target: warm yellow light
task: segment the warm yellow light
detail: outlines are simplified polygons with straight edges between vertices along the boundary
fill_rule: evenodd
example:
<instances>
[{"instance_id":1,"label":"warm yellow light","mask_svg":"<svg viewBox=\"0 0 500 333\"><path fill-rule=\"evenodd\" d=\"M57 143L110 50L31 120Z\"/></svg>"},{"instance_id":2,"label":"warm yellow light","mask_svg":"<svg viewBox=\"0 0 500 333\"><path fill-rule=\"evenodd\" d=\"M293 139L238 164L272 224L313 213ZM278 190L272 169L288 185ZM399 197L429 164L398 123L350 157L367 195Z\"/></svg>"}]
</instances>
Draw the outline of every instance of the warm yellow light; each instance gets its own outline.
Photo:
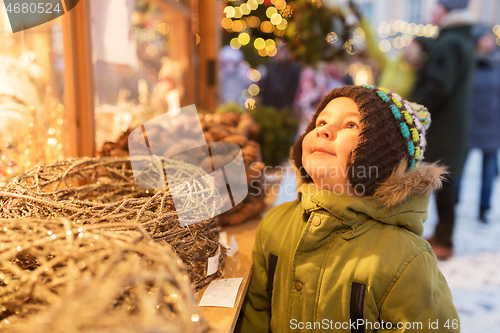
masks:
<instances>
[{"instance_id":1,"label":"warm yellow light","mask_svg":"<svg viewBox=\"0 0 500 333\"><path fill-rule=\"evenodd\" d=\"M412 23L410 25L411 34L416 35L418 34L419 29L417 25L418 24Z\"/></svg>"},{"instance_id":2,"label":"warm yellow light","mask_svg":"<svg viewBox=\"0 0 500 333\"><path fill-rule=\"evenodd\" d=\"M258 37L260 38L255 39L254 43L254 47L258 50L263 50L266 46L266 41L262 38Z\"/></svg>"},{"instance_id":3,"label":"warm yellow light","mask_svg":"<svg viewBox=\"0 0 500 333\"><path fill-rule=\"evenodd\" d=\"M271 23L275 25L279 25L281 23L282 19L281 15L278 13L276 13L272 15L270 19Z\"/></svg>"},{"instance_id":4,"label":"warm yellow light","mask_svg":"<svg viewBox=\"0 0 500 333\"><path fill-rule=\"evenodd\" d=\"M391 43L387 40L385 39L379 42L379 47L382 52L387 52L392 48Z\"/></svg>"},{"instance_id":5,"label":"warm yellow light","mask_svg":"<svg viewBox=\"0 0 500 333\"><path fill-rule=\"evenodd\" d=\"M254 82L256 82L260 81L261 77L261 73L257 70L252 68L253 69L249 69L247 73L247 77Z\"/></svg>"},{"instance_id":6,"label":"warm yellow light","mask_svg":"<svg viewBox=\"0 0 500 333\"><path fill-rule=\"evenodd\" d=\"M276 44L274 40L270 39L267 39L265 42L265 47L268 52L269 52L274 49L276 48Z\"/></svg>"},{"instance_id":7,"label":"warm yellow light","mask_svg":"<svg viewBox=\"0 0 500 333\"><path fill-rule=\"evenodd\" d=\"M232 25L232 19L225 17L227 18L222 19L221 24L222 27L227 30L231 29Z\"/></svg>"},{"instance_id":8,"label":"warm yellow light","mask_svg":"<svg viewBox=\"0 0 500 333\"><path fill-rule=\"evenodd\" d=\"M500 25L499 24L495 25L492 29L493 32L496 36L500 37Z\"/></svg>"},{"instance_id":9,"label":"warm yellow light","mask_svg":"<svg viewBox=\"0 0 500 333\"><path fill-rule=\"evenodd\" d=\"M241 45L247 45L250 41L250 37L248 33L244 32L238 36L238 39Z\"/></svg>"},{"instance_id":10,"label":"warm yellow light","mask_svg":"<svg viewBox=\"0 0 500 333\"><path fill-rule=\"evenodd\" d=\"M235 15L235 8L231 6L228 6L224 8L224 13L226 14L226 18L233 18Z\"/></svg>"},{"instance_id":11,"label":"warm yellow light","mask_svg":"<svg viewBox=\"0 0 500 333\"><path fill-rule=\"evenodd\" d=\"M285 34L285 30L282 30L276 29L274 32L276 36L281 37L283 37Z\"/></svg>"},{"instance_id":12,"label":"warm yellow light","mask_svg":"<svg viewBox=\"0 0 500 333\"><path fill-rule=\"evenodd\" d=\"M146 52L150 57L154 57L158 54L159 50L157 46L153 44L151 44L146 48Z\"/></svg>"},{"instance_id":13,"label":"warm yellow light","mask_svg":"<svg viewBox=\"0 0 500 333\"><path fill-rule=\"evenodd\" d=\"M272 23L268 21L265 21L261 23L260 27L263 32L267 33L271 33L274 29L274 27Z\"/></svg>"},{"instance_id":14,"label":"warm yellow light","mask_svg":"<svg viewBox=\"0 0 500 333\"><path fill-rule=\"evenodd\" d=\"M402 36L402 38L404 42L404 46L409 46L411 43L413 39L410 35L406 34Z\"/></svg>"},{"instance_id":15,"label":"warm yellow light","mask_svg":"<svg viewBox=\"0 0 500 333\"><path fill-rule=\"evenodd\" d=\"M280 30L285 30L287 28L288 24L287 20L283 18L282 17L281 23L276 27Z\"/></svg>"},{"instance_id":16,"label":"warm yellow light","mask_svg":"<svg viewBox=\"0 0 500 333\"><path fill-rule=\"evenodd\" d=\"M244 21L242 20L234 20L232 24L232 29L236 32L243 31L246 27L246 25Z\"/></svg>"},{"instance_id":17,"label":"warm yellow light","mask_svg":"<svg viewBox=\"0 0 500 333\"><path fill-rule=\"evenodd\" d=\"M231 48L235 49L236 50L241 48L241 44L238 38L233 38L232 40L231 38L230 44Z\"/></svg>"},{"instance_id":18,"label":"warm yellow light","mask_svg":"<svg viewBox=\"0 0 500 333\"><path fill-rule=\"evenodd\" d=\"M258 8L259 2L258 4L257 0L248 0L247 4L249 5L251 10L256 10Z\"/></svg>"},{"instance_id":19,"label":"warm yellow light","mask_svg":"<svg viewBox=\"0 0 500 333\"><path fill-rule=\"evenodd\" d=\"M165 22L163 22L158 25L158 30L161 34L166 35L171 31L171 28L169 24Z\"/></svg>"},{"instance_id":20,"label":"warm yellow light","mask_svg":"<svg viewBox=\"0 0 500 333\"><path fill-rule=\"evenodd\" d=\"M276 0L274 3L275 7L279 10L282 10L286 8L287 4L285 0Z\"/></svg>"},{"instance_id":21,"label":"warm yellow light","mask_svg":"<svg viewBox=\"0 0 500 333\"><path fill-rule=\"evenodd\" d=\"M272 6L270 6L266 11L266 16L269 18L273 17L271 16L273 15L278 12L277 11L276 8Z\"/></svg>"},{"instance_id":22,"label":"warm yellow light","mask_svg":"<svg viewBox=\"0 0 500 333\"><path fill-rule=\"evenodd\" d=\"M254 28L258 27L260 24L260 20L259 18L255 16L250 16L252 17L247 18L246 22L249 27Z\"/></svg>"},{"instance_id":23,"label":"warm yellow light","mask_svg":"<svg viewBox=\"0 0 500 333\"><path fill-rule=\"evenodd\" d=\"M275 48L269 52L268 55L268 56L273 57L277 54L277 48Z\"/></svg>"},{"instance_id":24,"label":"warm yellow light","mask_svg":"<svg viewBox=\"0 0 500 333\"><path fill-rule=\"evenodd\" d=\"M243 15L243 13L240 7L236 7L234 8L235 10L234 18L241 18Z\"/></svg>"},{"instance_id":25,"label":"warm yellow light","mask_svg":"<svg viewBox=\"0 0 500 333\"><path fill-rule=\"evenodd\" d=\"M398 20L397 22L396 20L397 29L398 27L399 32L404 32L409 24L406 22L402 20Z\"/></svg>"},{"instance_id":26,"label":"warm yellow light","mask_svg":"<svg viewBox=\"0 0 500 333\"><path fill-rule=\"evenodd\" d=\"M240 7L243 14L243 15L247 15L250 14L251 10L251 8L249 4L247 3L245 3L240 6Z\"/></svg>"},{"instance_id":27,"label":"warm yellow light","mask_svg":"<svg viewBox=\"0 0 500 333\"><path fill-rule=\"evenodd\" d=\"M253 84L249 86L248 91L251 96L256 96L260 93L260 89L258 85L254 84Z\"/></svg>"},{"instance_id":28,"label":"warm yellow light","mask_svg":"<svg viewBox=\"0 0 500 333\"><path fill-rule=\"evenodd\" d=\"M396 49L400 49L404 47L404 39L403 41L402 37L399 36L397 37L393 40L393 45Z\"/></svg>"},{"instance_id":29,"label":"warm yellow light","mask_svg":"<svg viewBox=\"0 0 500 333\"><path fill-rule=\"evenodd\" d=\"M256 103L255 99L250 98L245 101L245 108L249 109L250 110L256 109L255 108L255 101Z\"/></svg>"},{"instance_id":30,"label":"warm yellow light","mask_svg":"<svg viewBox=\"0 0 500 333\"><path fill-rule=\"evenodd\" d=\"M267 56L268 54L265 48L264 49L258 50L258 54L263 57Z\"/></svg>"},{"instance_id":31,"label":"warm yellow light","mask_svg":"<svg viewBox=\"0 0 500 333\"><path fill-rule=\"evenodd\" d=\"M417 26L418 30L417 34L418 36L422 36L424 35L423 31L424 29L424 25L422 24L420 24Z\"/></svg>"}]
</instances>

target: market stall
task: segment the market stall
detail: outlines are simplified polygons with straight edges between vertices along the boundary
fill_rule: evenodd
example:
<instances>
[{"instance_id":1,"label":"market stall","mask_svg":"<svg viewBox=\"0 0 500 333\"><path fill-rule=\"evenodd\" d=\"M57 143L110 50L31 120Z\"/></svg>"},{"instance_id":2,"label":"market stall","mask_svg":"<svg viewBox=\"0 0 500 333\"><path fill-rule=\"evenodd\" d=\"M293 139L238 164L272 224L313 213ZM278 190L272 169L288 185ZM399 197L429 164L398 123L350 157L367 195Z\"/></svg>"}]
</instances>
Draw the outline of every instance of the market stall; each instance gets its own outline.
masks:
<instances>
[{"instance_id":1,"label":"market stall","mask_svg":"<svg viewBox=\"0 0 500 333\"><path fill-rule=\"evenodd\" d=\"M26 31L1 35L3 48L0 55L0 111L7 121L2 124L0 199L2 209L0 235L1 240L0 257L1 326L12 331L24 331L36 326L45 331L61 331L70 319L74 332L109 327L120 333L128 329L201 332L211 327L216 331L230 332L234 327L251 274L251 249L258 218L243 227L245 237L239 237L237 226L230 230L242 247L239 252L219 244L220 224L236 224L258 214L265 206L262 194L255 196L234 208L236 218L209 218L187 227L180 226L170 190L143 190L136 184L128 151L110 148L110 142L118 143L125 133L150 119L185 105L195 104L205 112L204 126L208 141L234 142L243 152L243 159L247 170L253 162L263 169L259 145L250 139L259 129L248 114L209 118L217 104L216 56L220 41L217 15L220 11L217 1L126 0L82 1L66 14ZM239 278L243 282L236 287L237 296L233 307L225 309L197 306L210 281L222 278ZM190 182L205 171L183 166L182 161L164 159L163 172L180 169L183 175L178 181ZM209 181L199 191L190 207L192 214L208 209L214 192ZM89 302L95 305L78 320L72 317L83 311L78 307ZM8 17L2 15L1 26L9 26ZM108 269L114 265L120 265L120 270L113 273ZM213 316L212 309L220 309L219 315ZM199 15L210 11L213 15Z\"/></svg>"}]
</instances>

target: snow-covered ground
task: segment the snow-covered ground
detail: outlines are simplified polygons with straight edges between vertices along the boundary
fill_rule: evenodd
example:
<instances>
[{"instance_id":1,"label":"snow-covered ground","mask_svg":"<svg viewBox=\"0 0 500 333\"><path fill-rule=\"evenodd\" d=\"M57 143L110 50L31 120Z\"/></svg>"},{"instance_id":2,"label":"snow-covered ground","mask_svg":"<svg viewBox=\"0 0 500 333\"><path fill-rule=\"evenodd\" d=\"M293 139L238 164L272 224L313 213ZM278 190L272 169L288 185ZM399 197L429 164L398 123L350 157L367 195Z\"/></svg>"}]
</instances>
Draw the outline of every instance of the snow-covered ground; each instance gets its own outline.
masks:
<instances>
[{"instance_id":1,"label":"snow-covered ground","mask_svg":"<svg viewBox=\"0 0 500 333\"><path fill-rule=\"evenodd\" d=\"M489 223L485 225L478 220L481 176L482 153L478 150L472 150L468 157L463 175L463 180L459 203L456 208L457 219L454 236L455 256L447 261L440 261L438 265L446 278L451 289L456 307L463 325L461 332L465 333L488 332L500 332L500 182L498 176L495 182L491 211L487 215ZM425 225L424 237L432 236L437 220L437 213L434 200L429 207L429 218ZM489 328L485 328L489 322Z\"/></svg>"},{"instance_id":2,"label":"snow-covered ground","mask_svg":"<svg viewBox=\"0 0 500 333\"><path fill-rule=\"evenodd\" d=\"M440 261L438 265L447 280L453 294L454 302L460 317L462 326L461 333L500 332L500 181L498 176L495 182L494 193L492 199L492 210L486 215L490 223L484 224L478 221L482 162L482 153L478 150L472 150L469 155L464 169L462 186L459 203L456 207L456 214L457 218L454 236L455 256L447 261ZM434 200L431 200L428 219L424 224L424 238L432 236L437 220L437 212ZM281 179L281 186L295 188L295 183L294 175ZM293 200L294 196L284 195L283 193L274 200L274 205Z\"/></svg>"}]
</instances>

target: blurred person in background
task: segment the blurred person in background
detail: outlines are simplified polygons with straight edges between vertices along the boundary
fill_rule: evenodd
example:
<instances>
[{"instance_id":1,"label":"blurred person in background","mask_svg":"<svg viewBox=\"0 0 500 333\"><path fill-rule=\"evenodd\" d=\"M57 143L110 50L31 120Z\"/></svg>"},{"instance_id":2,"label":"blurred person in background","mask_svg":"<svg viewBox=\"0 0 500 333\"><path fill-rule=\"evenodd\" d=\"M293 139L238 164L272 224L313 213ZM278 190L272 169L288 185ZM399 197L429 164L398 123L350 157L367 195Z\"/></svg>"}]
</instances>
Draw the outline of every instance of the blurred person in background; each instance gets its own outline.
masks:
<instances>
[{"instance_id":1,"label":"blurred person in background","mask_svg":"<svg viewBox=\"0 0 500 333\"><path fill-rule=\"evenodd\" d=\"M220 73L220 81L221 83L219 101L221 105L228 102L235 102L243 106L245 105L245 99L242 95L243 91L247 89L253 82L247 77L247 73L250 67L244 60L244 54L240 49L236 50L227 45L219 51Z\"/></svg>"},{"instance_id":2,"label":"blurred person in background","mask_svg":"<svg viewBox=\"0 0 500 333\"><path fill-rule=\"evenodd\" d=\"M474 32L476 62L470 123L470 133L469 148L478 148L483 152L482 172L481 191L479 217L480 221L486 223L486 212L491 208L491 198L494 180L498 173L497 151L500 149L500 135L497 133L500 128L500 51L496 44L491 28L481 26L477 26Z\"/></svg>"},{"instance_id":3,"label":"blurred person in background","mask_svg":"<svg viewBox=\"0 0 500 333\"><path fill-rule=\"evenodd\" d=\"M439 0L434 6L431 16L432 23L440 28L440 35L429 48L427 58L418 74L417 81L412 96L412 100L420 104L427 106L431 114L433 125L427 133L427 139L429 148L426 153L426 161L431 162L439 161L448 167L450 173L441 190L436 193L436 201L439 219L434 235L429 240L438 259L444 260L453 256L453 249L452 238L455 221L454 207L458 200L457 191L457 182L464 165L467 152L468 130L468 122L471 102L474 65L474 48L472 36L473 15L467 10L468 0Z\"/></svg>"},{"instance_id":4,"label":"blurred person in background","mask_svg":"<svg viewBox=\"0 0 500 333\"><path fill-rule=\"evenodd\" d=\"M280 109L287 108L292 109L299 82L301 70L300 65L293 60L291 53L286 45L283 45L278 51L275 57L271 58L267 66L267 74L264 78L262 84L262 93L261 93L263 105L270 106Z\"/></svg>"}]
</instances>

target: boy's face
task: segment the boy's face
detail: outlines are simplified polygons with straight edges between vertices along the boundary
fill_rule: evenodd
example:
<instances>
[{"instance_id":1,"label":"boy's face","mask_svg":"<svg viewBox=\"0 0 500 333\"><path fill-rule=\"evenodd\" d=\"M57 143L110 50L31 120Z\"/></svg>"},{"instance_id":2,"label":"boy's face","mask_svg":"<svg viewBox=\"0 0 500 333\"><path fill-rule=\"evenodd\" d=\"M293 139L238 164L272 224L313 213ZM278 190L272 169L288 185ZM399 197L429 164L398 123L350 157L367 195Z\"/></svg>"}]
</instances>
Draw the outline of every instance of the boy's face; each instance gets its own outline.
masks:
<instances>
[{"instance_id":1,"label":"boy's face","mask_svg":"<svg viewBox=\"0 0 500 333\"><path fill-rule=\"evenodd\" d=\"M316 121L316 128L314 129L305 136L302 145L302 163L305 169L312 179L317 187L321 189L325 188L333 191L348 194L351 189L352 184L348 181L348 174L347 165L350 154L358 139L360 131L360 120L361 116L358 108L356 104L352 99L345 97L341 97L331 100L319 115Z\"/></svg>"}]
</instances>

